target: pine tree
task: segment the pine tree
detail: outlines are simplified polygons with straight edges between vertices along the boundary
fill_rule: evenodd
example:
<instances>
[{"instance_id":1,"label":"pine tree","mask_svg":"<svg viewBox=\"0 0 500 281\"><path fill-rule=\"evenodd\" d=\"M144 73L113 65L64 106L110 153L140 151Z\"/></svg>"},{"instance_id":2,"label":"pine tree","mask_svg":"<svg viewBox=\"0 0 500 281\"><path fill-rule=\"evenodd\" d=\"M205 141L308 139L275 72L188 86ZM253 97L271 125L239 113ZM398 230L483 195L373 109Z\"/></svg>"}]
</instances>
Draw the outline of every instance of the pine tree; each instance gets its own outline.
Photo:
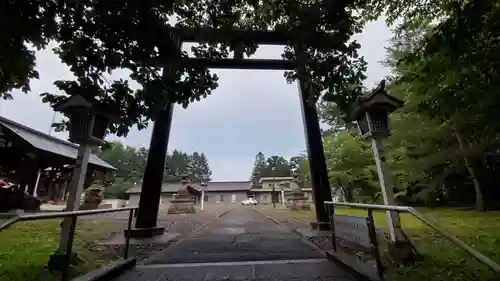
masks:
<instances>
[{"instance_id":1,"label":"pine tree","mask_svg":"<svg viewBox=\"0 0 500 281\"><path fill-rule=\"evenodd\" d=\"M192 154L188 154L178 150L174 150L172 153L167 155L167 157L164 175L164 182L176 182L180 181L182 175L189 175L190 179L195 182L203 182L210 181L212 172L209 166L207 156L203 153L193 152Z\"/></svg>"},{"instance_id":2,"label":"pine tree","mask_svg":"<svg viewBox=\"0 0 500 281\"><path fill-rule=\"evenodd\" d=\"M254 165L250 179L252 187L254 188L259 187L259 181L262 176L262 173L266 167L266 160L265 155L261 152L257 153L257 154L255 158Z\"/></svg>"},{"instance_id":3,"label":"pine tree","mask_svg":"<svg viewBox=\"0 0 500 281\"><path fill-rule=\"evenodd\" d=\"M198 152L193 152L193 154L189 155L189 171L190 179L196 182L198 182L202 172L201 173L200 156Z\"/></svg>"},{"instance_id":4,"label":"pine tree","mask_svg":"<svg viewBox=\"0 0 500 281\"><path fill-rule=\"evenodd\" d=\"M188 154L178 150L174 150L172 153L167 156L164 171L164 182L176 182L180 181L180 176L184 175L189 173L190 169L190 158Z\"/></svg>"},{"instance_id":5,"label":"pine tree","mask_svg":"<svg viewBox=\"0 0 500 281\"><path fill-rule=\"evenodd\" d=\"M200 170L199 177L199 181L202 182L207 182L211 180L212 171L211 170L209 166L208 160L205 154L203 153L202 152L199 156L199 172Z\"/></svg>"}]
</instances>

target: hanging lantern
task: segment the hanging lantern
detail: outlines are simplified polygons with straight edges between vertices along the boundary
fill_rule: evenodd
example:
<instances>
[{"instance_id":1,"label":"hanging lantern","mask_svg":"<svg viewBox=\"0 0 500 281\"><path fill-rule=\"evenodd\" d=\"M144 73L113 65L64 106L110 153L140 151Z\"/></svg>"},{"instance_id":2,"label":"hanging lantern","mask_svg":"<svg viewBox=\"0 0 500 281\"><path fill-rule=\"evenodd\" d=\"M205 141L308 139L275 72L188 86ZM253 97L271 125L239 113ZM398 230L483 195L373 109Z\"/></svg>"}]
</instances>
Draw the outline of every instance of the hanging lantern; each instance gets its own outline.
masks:
<instances>
[{"instance_id":1,"label":"hanging lantern","mask_svg":"<svg viewBox=\"0 0 500 281\"><path fill-rule=\"evenodd\" d=\"M81 143L88 138L88 131L92 116L89 110L85 108L79 108L75 107L67 113L69 120L69 141L76 143Z\"/></svg>"},{"instance_id":2,"label":"hanging lantern","mask_svg":"<svg viewBox=\"0 0 500 281\"><path fill-rule=\"evenodd\" d=\"M395 110L403 105L403 101L400 100L387 94L385 90L385 81L382 81L376 89L363 99L358 107L353 114L353 118L356 122L361 136L365 138L370 137L386 137L390 135L388 120L389 115Z\"/></svg>"},{"instance_id":3,"label":"hanging lantern","mask_svg":"<svg viewBox=\"0 0 500 281\"><path fill-rule=\"evenodd\" d=\"M104 106L94 99L90 99L82 96L83 95L74 95L55 105L53 110L65 113L69 118L69 140L78 144L87 143L98 145L102 144L105 134L111 119L117 119L118 114L113 114L113 110ZM92 121L93 123L92 133L89 128Z\"/></svg>"}]
</instances>

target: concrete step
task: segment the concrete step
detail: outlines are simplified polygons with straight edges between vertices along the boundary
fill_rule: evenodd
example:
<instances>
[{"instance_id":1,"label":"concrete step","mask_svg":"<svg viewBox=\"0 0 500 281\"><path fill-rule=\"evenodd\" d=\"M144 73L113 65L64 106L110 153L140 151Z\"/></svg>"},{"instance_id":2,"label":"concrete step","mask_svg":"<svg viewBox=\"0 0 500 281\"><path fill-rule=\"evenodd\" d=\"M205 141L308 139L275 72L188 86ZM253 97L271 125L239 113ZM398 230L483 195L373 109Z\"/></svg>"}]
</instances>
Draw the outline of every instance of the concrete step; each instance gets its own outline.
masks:
<instances>
[{"instance_id":1,"label":"concrete step","mask_svg":"<svg viewBox=\"0 0 500 281\"><path fill-rule=\"evenodd\" d=\"M251 281L321 281L325 280L334 281L356 281L354 277L337 267L335 263L325 259L305 259L301 260L284 260L262 261L236 262L202 263L166 264L139 265L134 269L120 276L116 281L165 281L169 280L184 281Z\"/></svg>"}]
</instances>

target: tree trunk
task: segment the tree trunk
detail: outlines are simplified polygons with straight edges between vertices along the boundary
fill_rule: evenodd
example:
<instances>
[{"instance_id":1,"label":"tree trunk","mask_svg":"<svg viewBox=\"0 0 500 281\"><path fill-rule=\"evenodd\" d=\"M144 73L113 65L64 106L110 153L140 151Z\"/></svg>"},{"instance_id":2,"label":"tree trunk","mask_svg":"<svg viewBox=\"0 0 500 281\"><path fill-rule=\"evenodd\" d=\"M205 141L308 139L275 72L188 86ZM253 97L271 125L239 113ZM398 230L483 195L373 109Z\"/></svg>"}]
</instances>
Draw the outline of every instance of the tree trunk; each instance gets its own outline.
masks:
<instances>
[{"instance_id":1,"label":"tree trunk","mask_svg":"<svg viewBox=\"0 0 500 281\"><path fill-rule=\"evenodd\" d=\"M454 131L455 136L459 145L459 150L463 157L465 165L467 169L474 186L476 201L476 211L485 211L485 207L482 189L473 167L469 160L469 158L466 154L466 150L467 150L469 146L466 142L458 132Z\"/></svg>"}]
</instances>

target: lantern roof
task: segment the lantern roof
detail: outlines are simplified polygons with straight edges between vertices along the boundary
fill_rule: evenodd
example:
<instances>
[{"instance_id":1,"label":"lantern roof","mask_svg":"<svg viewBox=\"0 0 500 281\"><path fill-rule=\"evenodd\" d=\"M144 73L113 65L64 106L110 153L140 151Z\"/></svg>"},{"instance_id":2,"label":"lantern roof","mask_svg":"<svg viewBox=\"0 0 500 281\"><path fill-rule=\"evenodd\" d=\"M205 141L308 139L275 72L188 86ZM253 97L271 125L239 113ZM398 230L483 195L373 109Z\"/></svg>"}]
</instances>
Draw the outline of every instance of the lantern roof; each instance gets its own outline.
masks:
<instances>
[{"instance_id":1,"label":"lantern roof","mask_svg":"<svg viewBox=\"0 0 500 281\"><path fill-rule=\"evenodd\" d=\"M181 179L181 181L179 181L183 184L186 184L190 182L189 177L189 175L187 174L182 174L180 175L179 175Z\"/></svg>"},{"instance_id":2,"label":"lantern roof","mask_svg":"<svg viewBox=\"0 0 500 281\"><path fill-rule=\"evenodd\" d=\"M379 109L385 109L390 113L399 108L403 106L404 102L388 94L385 89L385 80L382 80L377 87L364 97L363 97L358 106L352 115L353 119L356 120L360 117L366 112L376 108Z\"/></svg>"},{"instance_id":3,"label":"lantern roof","mask_svg":"<svg viewBox=\"0 0 500 281\"><path fill-rule=\"evenodd\" d=\"M80 94L76 94L69 97L54 105L53 104L54 111L65 112L71 111L71 109L82 108L86 109L97 115L102 115L100 116L106 117L111 120L115 120L119 119L119 111L114 107L103 103L97 100L93 97L84 96Z\"/></svg>"}]
</instances>

